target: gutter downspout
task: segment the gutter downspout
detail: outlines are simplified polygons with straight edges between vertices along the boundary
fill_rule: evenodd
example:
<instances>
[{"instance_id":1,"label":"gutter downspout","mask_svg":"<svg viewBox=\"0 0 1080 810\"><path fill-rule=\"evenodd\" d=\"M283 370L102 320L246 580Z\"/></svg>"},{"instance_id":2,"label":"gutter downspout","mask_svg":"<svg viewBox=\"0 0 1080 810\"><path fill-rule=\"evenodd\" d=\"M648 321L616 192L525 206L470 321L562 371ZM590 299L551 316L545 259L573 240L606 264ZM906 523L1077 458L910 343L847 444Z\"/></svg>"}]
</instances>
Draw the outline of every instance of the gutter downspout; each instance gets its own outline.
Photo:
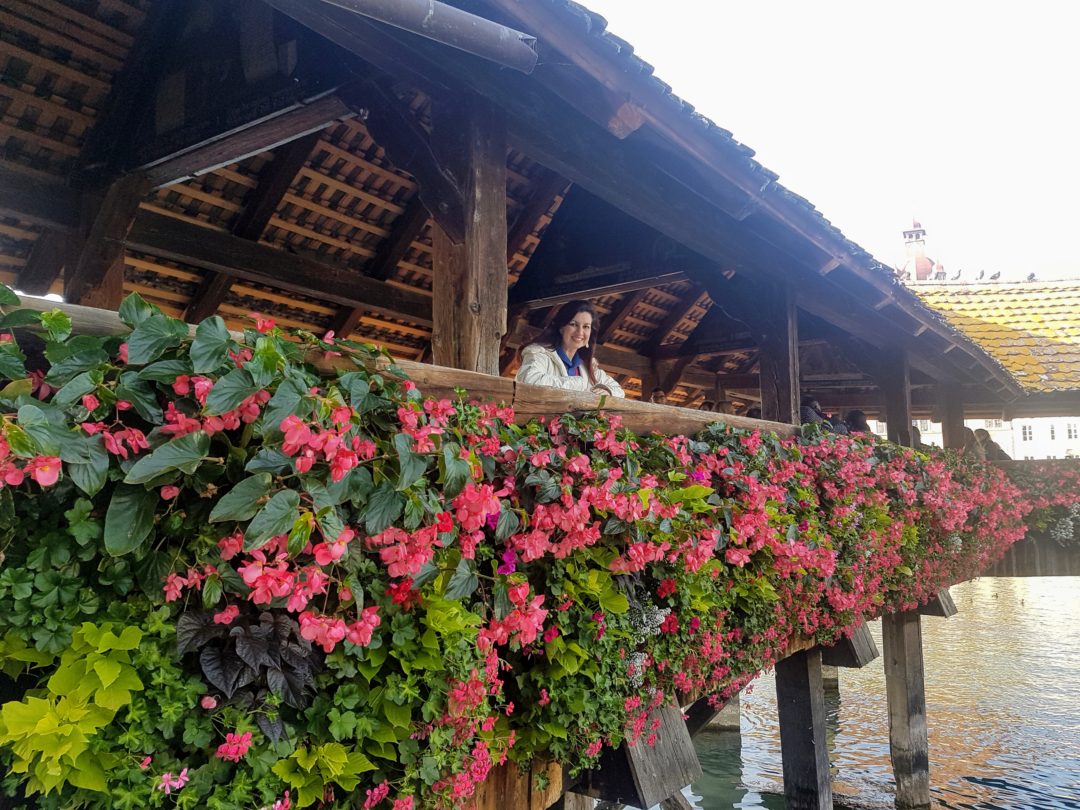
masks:
<instances>
[{"instance_id":1,"label":"gutter downspout","mask_svg":"<svg viewBox=\"0 0 1080 810\"><path fill-rule=\"evenodd\" d=\"M536 66L538 55L535 49L536 37L516 30L435 0L321 0L329 4L351 12L421 36L527 74L531 73Z\"/></svg>"}]
</instances>

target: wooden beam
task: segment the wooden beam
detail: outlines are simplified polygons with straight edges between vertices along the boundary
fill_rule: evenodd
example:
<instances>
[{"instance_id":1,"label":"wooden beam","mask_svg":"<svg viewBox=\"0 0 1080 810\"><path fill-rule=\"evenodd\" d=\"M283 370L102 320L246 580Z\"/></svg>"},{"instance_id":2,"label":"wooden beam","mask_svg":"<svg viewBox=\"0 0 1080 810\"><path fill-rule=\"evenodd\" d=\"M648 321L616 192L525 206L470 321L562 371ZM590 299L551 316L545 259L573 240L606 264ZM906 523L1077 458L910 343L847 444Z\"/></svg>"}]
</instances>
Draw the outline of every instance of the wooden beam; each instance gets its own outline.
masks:
<instances>
[{"instance_id":1,"label":"wooden beam","mask_svg":"<svg viewBox=\"0 0 1080 810\"><path fill-rule=\"evenodd\" d=\"M843 636L833 645L826 647L821 647L822 663L827 666L846 668L862 668L880 656L876 643L866 623L863 622L856 626L850 638Z\"/></svg>"},{"instance_id":2,"label":"wooden beam","mask_svg":"<svg viewBox=\"0 0 1080 810\"><path fill-rule=\"evenodd\" d=\"M937 387L938 407L940 411L940 420L942 424L942 439L944 448L960 449L966 445L964 431L964 411L963 390L959 386L944 384Z\"/></svg>"},{"instance_id":3,"label":"wooden beam","mask_svg":"<svg viewBox=\"0 0 1080 810\"><path fill-rule=\"evenodd\" d=\"M602 345L609 342L623 322L646 297L648 288L627 294L614 310L607 315L603 329L598 334L596 338L596 345Z\"/></svg>"},{"instance_id":4,"label":"wooden beam","mask_svg":"<svg viewBox=\"0 0 1080 810\"><path fill-rule=\"evenodd\" d=\"M776 663L776 685L786 806L795 810L832 810L832 793L826 735L826 714L821 672L821 652L817 649L796 653Z\"/></svg>"},{"instance_id":5,"label":"wooden beam","mask_svg":"<svg viewBox=\"0 0 1080 810\"><path fill-rule=\"evenodd\" d=\"M700 303L701 299L705 292L700 284L692 283L681 303L675 305L669 313L653 333L651 342L657 349L667 342L676 329Z\"/></svg>"},{"instance_id":6,"label":"wooden beam","mask_svg":"<svg viewBox=\"0 0 1080 810\"><path fill-rule=\"evenodd\" d=\"M550 211L557 199L565 193L568 182L557 174L541 167L538 175L533 178L535 183L534 189L529 199L519 211L508 233L507 246L507 262L511 260L515 254L521 250L528 237L536 230L538 221Z\"/></svg>"},{"instance_id":7,"label":"wooden beam","mask_svg":"<svg viewBox=\"0 0 1080 810\"><path fill-rule=\"evenodd\" d=\"M898 444L910 447L912 442L911 419L911 392L909 367L906 354L902 351L884 352L878 371L875 376L884 396L885 412L888 439Z\"/></svg>"},{"instance_id":8,"label":"wooden beam","mask_svg":"<svg viewBox=\"0 0 1080 810\"><path fill-rule=\"evenodd\" d=\"M200 143L185 147L170 155L151 162L142 167L154 187L168 186L240 161L249 156L275 148L323 129L332 123L354 117L358 114L340 95L330 94L297 104L226 132L217 134Z\"/></svg>"},{"instance_id":9,"label":"wooden beam","mask_svg":"<svg viewBox=\"0 0 1080 810\"><path fill-rule=\"evenodd\" d=\"M90 197L84 200L87 216L82 243L77 255L69 265L64 285L64 298L75 303L82 303L112 272L112 279L106 286L114 289L116 273L120 274L122 285L124 239L132 226L141 201L151 188L150 180L142 174L132 174L122 177L110 186L99 205Z\"/></svg>"},{"instance_id":10,"label":"wooden beam","mask_svg":"<svg viewBox=\"0 0 1080 810\"><path fill-rule=\"evenodd\" d=\"M262 169L255 188L249 194L243 210L233 226L232 233L239 238L258 242L282 199L289 190L296 175L306 162L319 138L319 132L314 132L282 146L274 152L273 159ZM227 275L219 273L208 273L188 305L184 318L190 322L197 323L214 314L225 299L232 285L232 279Z\"/></svg>"},{"instance_id":11,"label":"wooden beam","mask_svg":"<svg viewBox=\"0 0 1080 810\"><path fill-rule=\"evenodd\" d=\"M434 228L433 307L432 353L436 364L498 375L501 337L506 331L507 306L506 233L506 127L501 111L480 97L471 97L452 112L446 107L436 107L434 129L438 149L452 166L457 177L464 178L464 243L458 246L441 227Z\"/></svg>"},{"instance_id":12,"label":"wooden beam","mask_svg":"<svg viewBox=\"0 0 1080 810\"><path fill-rule=\"evenodd\" d=\"M653 271L644 269L636 270L627 270L623 269L609 274L561 284L556 279L550 281L547 291L534 290L517 292L520 288L516 284L511 293L517 293L512 299L513 304L530 309L536 309L548 307L578 299L589 299L650 289L685 280L685 273L676 271L657 274Z\"/></svg>"},{"instance_id":13,"label":"wooden beam","mask_svg":"<svg viewBox=\"0 0 1080 810\"><path fill-rule=\"evenodd\" d=\"M950 618L957 614L958 610L948 587L941 589L924 604L918 607L917 611L920 615L944 618Z\"/></svg>"},{"instance_id":14,"label":"wooden beam","mask_svg":"<svg viewBox=\"0 0 1080 810\"><path fill-rule=\"evenodd\" d=\"M351 88L343 94L355 110L363 112L366 126L372 136L386 151L394 166L410 173L417 181L417 193L423 205L433 219L449 236L454 244L460 244L464 240L466 227L464 188L465 177L448 168L443 157L436 154L432 140L417 121L410 108L398 99L393 93L372 82L367 82L357 88ZM505 172L505 153L503 159Z\"/></svg>"},{"instance_id":15,"label":"wooden beam","mask_svg":"<svg viewBox=\"0 0 1080 810\"><path fill-rule=\"evenodd\" d=\"M17 288L30 295L43 295L48 293L54 282L59 277L64 264L71 256L72 240L70 235L52 228L46 228L40 233L33 246L26 263L18 275Z\"/></svg>"},{"instance_id":16,"label":"wooden beam","mask_svg":"<svg viewBox=\"0 0 1080 810\"><path fill-rule=\"evenodd\" d=\"M890 740L890 751L896 784L895 803L899 809L930 807L929 761L921 622L917 611L882 615L882 630Z\"/></svg>"},{"instance_id":17,"label":"wooden beam","mask_svg":"<svg viewBox=\"0 0 1080 810\"><path fill-rule=\"evenodd\" d=\"M759 347L760 387L762 399L762 416L767 419L799 424L799 384L798 320L794 294L784 285L761 301L757 312L748 319L754 322L749 324Z\"/></svg>"},{"instance_id":18,"label":"wooden beam","mask_svg":"<svg viewBox=\"0 0 1080 810\"><path fill-rule=\"evenodd\" d=\"M430 328L432 302L428 296L367 278L358 272L339 265L316 261L178 220L163 215L142 212L124 242L127 247L200 268L349 306L359 306Z\"/></svg>"},{"instance_id":19,"label":"wooden beam","mask_svg":"<svg viewBox=\"0 0 1080 810\"><path fill-rule=\"evenodd\" d=\"M256 188L249 193L243 209L232 229L233 234L243 239L258 241L278 208L284 195L288 192L297 174L307 161L320 138L320 129L282 145L274 151L273 158L260 173Z\"/></svg>"},{"instance_id":20,"label":"wooden beam","mask_svg":"<svg viewBox=\"0 0 1080 810\"><path fill-rule=\"evenodd\" d=\"M15 218L67 234L77 230L80 222L80 192L59 182L43 180L41 176L6 166L0 166L0 215Z\"/></svg>"}]
</instances>

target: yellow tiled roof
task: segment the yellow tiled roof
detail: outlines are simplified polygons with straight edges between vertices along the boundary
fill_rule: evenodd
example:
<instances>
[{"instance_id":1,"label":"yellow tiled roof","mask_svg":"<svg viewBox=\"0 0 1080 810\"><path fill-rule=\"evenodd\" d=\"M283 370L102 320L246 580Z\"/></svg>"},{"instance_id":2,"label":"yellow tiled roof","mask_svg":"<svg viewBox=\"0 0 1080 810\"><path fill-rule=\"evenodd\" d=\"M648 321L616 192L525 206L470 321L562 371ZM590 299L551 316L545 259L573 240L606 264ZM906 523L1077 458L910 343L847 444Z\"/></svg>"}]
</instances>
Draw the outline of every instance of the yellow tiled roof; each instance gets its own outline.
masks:
<instances>
[{"instance_id":1,"label":"yellow tiled roof","mask_svg":"<svg viewBox=\"0 0 1080 810\"><path fill-rule=\"evenodd\" d=\"M910 288L929 306L936 310L955 328L965 334L1003 365L1026 390L1044 392L1051 391L1080 390L1080 281L1009 283L973 285L914 285Z\"/></svg>"}]
</instances>

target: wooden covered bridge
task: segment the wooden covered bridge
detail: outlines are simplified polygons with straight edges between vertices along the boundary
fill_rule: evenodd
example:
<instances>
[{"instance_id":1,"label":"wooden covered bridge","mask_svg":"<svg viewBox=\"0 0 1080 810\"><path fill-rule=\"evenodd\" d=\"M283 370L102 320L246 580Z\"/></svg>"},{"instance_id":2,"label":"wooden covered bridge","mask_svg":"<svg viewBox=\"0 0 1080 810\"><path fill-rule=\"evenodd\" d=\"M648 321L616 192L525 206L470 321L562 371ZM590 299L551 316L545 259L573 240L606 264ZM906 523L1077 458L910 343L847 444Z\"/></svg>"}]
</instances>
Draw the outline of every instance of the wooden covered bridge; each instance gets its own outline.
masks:
<instances>
[{"instance_id":1,"label":"wooden covered bridge","mask_svg":"<svg viewBox=\"0 0 1080 810\"><path fill-rule=\"evenodd\" d=\"M595 14L568 0L457 0L453 3L364 0L0 0L0 279L27 294L59 293L68 302L113 310L130 291L193 323L216 313L236 327L254 310L284 325L373 341L403 360L458 369L465 387L545 412L556 405L510 382L517 353L570 299L589 298L602 314L598 358L634 398L660 387L674 406L725 400L736 415L757 404L765 420L797 425L799 392L816 394L828 408L859 407L888 421L890 437L907 444L912 414L942 418L948 445L960 446L963 414L1020 412L1035 400L1000 361L939 314L755 160L753 152L674 95ZM928 805L919 615L886 617L885 644L899 804ZM820 683L821 650L802 650L777 668L792 719L784 724L785 777L792 806L831 806ZM642 414L668 429L702 423L703 417L654 406L608 404ZM1073 409L1073 397L1043 399Z\"/></svg>"}]
</instances>

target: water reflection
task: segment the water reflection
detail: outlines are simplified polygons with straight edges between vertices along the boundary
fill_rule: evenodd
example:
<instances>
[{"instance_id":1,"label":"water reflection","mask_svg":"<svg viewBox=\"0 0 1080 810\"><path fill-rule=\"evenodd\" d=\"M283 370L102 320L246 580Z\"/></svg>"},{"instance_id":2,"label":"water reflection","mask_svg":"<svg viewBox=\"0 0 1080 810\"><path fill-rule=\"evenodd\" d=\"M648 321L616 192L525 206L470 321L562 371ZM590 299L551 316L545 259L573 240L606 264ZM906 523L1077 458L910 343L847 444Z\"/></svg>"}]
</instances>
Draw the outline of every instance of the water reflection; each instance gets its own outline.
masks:
<instances>
[{"instance_id":1,"label":"water reflection","mask_svg":"<svg viewBox=\"0 0 1080 810\"><path fill-rule=\"evenodd\" d=\"M925 618L923 624L933 800L935 808L1080 808L1080 577L1016 579L986 578L951 589L960 614L949 619ZM828 729L836 804L854 808L885 808L893 806L893 784L888 748L888 726L883 672L880 659L863 670L841 670L839 692L827 693ZM742 733L704 732L696 742L706 776L692 788L699 808L782 808L782 775L773 678L764 675L742 702ZM880 622L871 627L880 650Z\"/></svg>"}]
</instances>

